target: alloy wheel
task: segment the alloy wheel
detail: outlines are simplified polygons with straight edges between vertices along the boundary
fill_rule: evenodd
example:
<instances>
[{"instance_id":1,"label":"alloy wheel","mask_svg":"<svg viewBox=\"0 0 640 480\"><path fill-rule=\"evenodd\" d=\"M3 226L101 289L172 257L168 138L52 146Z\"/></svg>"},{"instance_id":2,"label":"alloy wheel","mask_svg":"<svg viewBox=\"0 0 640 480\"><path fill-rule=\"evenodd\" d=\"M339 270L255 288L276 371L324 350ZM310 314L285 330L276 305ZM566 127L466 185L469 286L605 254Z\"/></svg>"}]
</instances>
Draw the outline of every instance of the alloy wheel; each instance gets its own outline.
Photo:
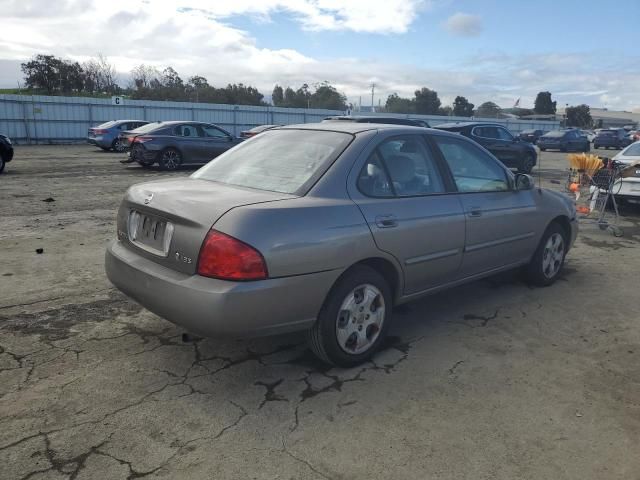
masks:
<instances>
[{"instance_id":1,"label":"alloy wheel","mask_svg":"<svg viewBox=\"0 0 640 480\"><path fill-rule=\"evenodd\" d=\"M553 233L548 239L545 245L542 257L542 269L546 278L550 279L556 276L560 269L564 258L565 251L564 244L564 240L561 234L557 233Z\"/></svg>"},{"instance_id":2,"label":"alloy wheel","mask_svg":"<svg viewBox=\"0 0 640 480\"><path fill-rule=\"evenodd\" d=\"M165 168L169 170L173 170L177 168L179 164L179 155L176 151L172 150L168 150L163 153L163 161Z\"/></svg>"}]
</instances>

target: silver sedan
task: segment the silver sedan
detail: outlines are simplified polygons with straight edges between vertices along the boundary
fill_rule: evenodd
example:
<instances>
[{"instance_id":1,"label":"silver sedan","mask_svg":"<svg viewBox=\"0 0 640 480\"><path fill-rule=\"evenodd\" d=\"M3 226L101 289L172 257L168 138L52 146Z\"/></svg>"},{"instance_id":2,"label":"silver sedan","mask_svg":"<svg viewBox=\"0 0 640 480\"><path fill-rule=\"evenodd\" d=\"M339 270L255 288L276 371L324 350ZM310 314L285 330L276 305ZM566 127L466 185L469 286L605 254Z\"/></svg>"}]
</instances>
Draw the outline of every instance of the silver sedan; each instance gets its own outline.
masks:
<instances>
[{"instance_id":1,"label":"silver sedan","mask_svg":"<svg viewBox=\"0 0 640 480\"><path fill-rule=\"evenodd\" d=\"M566 196L534 187L531 176L512 173L486 150L461 135L415 127L337 122L283 127L265 132L224 153L186 179L172 179L135 185L128 190L118 212L117 237L106 252L106 273L115 286L153 312L193 332L207 336L256 336L306 330L312 350L324 361L341 366L352 366L371 358L392 324L392 307L449 287L522 266L530 282L539 286L553 283L578 232L574 206Z\"/></svg>"}]
</instances>

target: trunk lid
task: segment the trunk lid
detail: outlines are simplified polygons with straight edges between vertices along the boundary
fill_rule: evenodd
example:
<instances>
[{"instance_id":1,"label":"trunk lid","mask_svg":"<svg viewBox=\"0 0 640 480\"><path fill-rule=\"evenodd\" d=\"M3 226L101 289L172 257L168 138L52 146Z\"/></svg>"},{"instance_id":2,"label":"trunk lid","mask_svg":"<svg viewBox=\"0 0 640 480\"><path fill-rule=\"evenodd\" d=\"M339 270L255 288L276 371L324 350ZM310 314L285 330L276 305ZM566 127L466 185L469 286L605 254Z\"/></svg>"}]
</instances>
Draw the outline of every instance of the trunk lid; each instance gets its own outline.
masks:
<instances>
[{"instance_id":1,"label":"trunk lid","mask_svg":"<svg viewBox=\"0 0 640 480\"><path fill-rule=\"evenodd\" d=\"M141 255L167 267L184 273L195 274L199 252L206 234L220 217L233 208L252 204L297 198L293 195L236 187L198 179L183 178L134 185L128 191L120 207L118 214L118 238L129 248Z\"/></svg>"}]
</instances>

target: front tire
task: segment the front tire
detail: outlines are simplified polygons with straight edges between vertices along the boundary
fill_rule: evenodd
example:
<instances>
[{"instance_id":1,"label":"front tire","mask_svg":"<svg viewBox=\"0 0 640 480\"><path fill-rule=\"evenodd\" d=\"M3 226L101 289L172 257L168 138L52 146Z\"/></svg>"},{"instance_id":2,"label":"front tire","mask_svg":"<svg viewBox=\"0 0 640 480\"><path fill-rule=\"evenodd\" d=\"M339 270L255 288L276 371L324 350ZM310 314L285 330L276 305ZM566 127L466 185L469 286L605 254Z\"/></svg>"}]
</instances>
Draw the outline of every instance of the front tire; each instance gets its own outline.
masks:
<instances>
[{"instance_id":1,"label":"front tire","mask_svg":"<svg viewBox=\"0 0 640 480\"><path fill-rule=\"evenodd\" d=\"M5 160L4 155L0 153L0 174L3 172L6 164Z\"/></svg>"},{"instance_id":2,"label":"front tire","mask_svg":"<svg viewBox=\"0 0 640 480\"><path fill-rule=\"evenodd\" d=\"M528 281L532 284L539 286L548 286L555 282L563 266L568 246L568 241L566 233L559 223L555 222L549 225L542 238L538 247L526 269L526 276Z\"/></svg>"},{"instance_id":3,"label":"front tire","mask_svg":"<svg viewBox=\"0 0 640 480\"><path fill-rule=\"evenodd\" d=\"M162 170L174 171L178 169L182 163L182 157L180 153L177 149L173 148L166 148L161 154L159 162L160 168Z\"/></svg>"},{"instance_id":4,"label":"front tire","mask_svg":"<svg viewBox=\"0 0 640 480\"><path fill-rule=\"evenodd\" d=\"M380 346L390 326L392 314L392 294L388 283L378 272L367 266L361 265L354 267L339 279L327 296L314 325L308 333L308 342L315 355L328 364L346 368L358 365L370 359Z\"/></svg>"}]
</instances>

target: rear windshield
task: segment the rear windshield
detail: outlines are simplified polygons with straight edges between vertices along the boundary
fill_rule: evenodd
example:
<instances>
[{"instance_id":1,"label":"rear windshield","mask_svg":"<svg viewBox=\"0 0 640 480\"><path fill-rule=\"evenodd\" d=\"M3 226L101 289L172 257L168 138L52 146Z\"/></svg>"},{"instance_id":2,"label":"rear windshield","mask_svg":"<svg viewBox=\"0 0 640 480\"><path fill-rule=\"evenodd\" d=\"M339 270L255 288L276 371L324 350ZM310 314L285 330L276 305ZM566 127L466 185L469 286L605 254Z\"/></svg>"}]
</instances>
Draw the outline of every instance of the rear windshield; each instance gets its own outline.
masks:
<instances>
[{"instance_id":1,"label":"rear windshield","mask_svg":"<svg viewBox=\"0 0 640 480\"><path fill-rule=\"evenodd\" d=\"M109 121L94 127L96 128L107 129L117 124L117 122L115 121Z\"/></svg>"},{"instance_id":2,"label":"rear windshield","mask_svg":"<svg viewBox=\"0 0 640 480\"><path fill-rule=\"evenodd\" d=\"M141 133L145 133L159 128L164 125L156 122L154 123L150 123L142 126L135 129L131 130L132 132Z\"/></svg>"},{"instance_id":3,"label":"rear windshield","mask_svg":"<svg viewBox=\"0 0 640 480\"><path fill-rule=\"evenodd\" d=\"M611 136L616 135L617 132L608 130L600 131L598 135L603 136Z\"/></svg>"},{"instance_id":4,"label":"rear windshield","mask_svg":"<svg viewBox=\"0 0 640 480\"><path fill-rule=\"evenodd\" d=\"M533 130L523 130L522 133L525 134L533 134L537 131Z\"/></svg>"},{"instance_id":5,"label":"rear windshield","mask_svg":"<svg viewBox=\"0 0 640 480\"><path fill-rule=\"evenodd\" d=\"M631 145L621 154L624 156L640 156L640 142Z\"/></svg>"},{"instance_id":6,"label":"rear windshield","mask_svg":"<svg viewBox=\"0 0 640 480\"><path fill-rule=\"evenodd\" d=\"M546 137L562 137L568 132L564 131L552 131L544 135Z\"/></svg>"},{"instance_id":7,"label":"rear windshield","mask_svg":"<svg viewBox=\"0 0 640 480\"><path fill-rule=\"evenodd\" d=\"M270 130L243 143L221 155L193 174L192 177L237 186L297 195L303 195L324 173L350 142L353 136L349 134L336 132L307 130L290 130Z\"/></svg>"}]
</instances>

